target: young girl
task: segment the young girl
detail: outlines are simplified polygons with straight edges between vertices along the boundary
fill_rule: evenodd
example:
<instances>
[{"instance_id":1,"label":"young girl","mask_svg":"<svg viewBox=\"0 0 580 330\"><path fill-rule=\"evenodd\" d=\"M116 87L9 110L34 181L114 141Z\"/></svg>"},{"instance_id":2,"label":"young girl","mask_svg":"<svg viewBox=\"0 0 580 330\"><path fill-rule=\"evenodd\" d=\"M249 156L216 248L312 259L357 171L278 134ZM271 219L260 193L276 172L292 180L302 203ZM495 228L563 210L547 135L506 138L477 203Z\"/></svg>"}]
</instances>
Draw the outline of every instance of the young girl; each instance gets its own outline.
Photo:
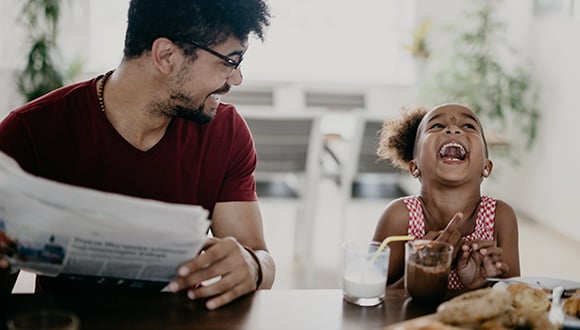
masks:
<instances>
[{"instance_id":1,"label":"young girl","mask_svg":"<svg viewBox=\"0 0 580 330\"><path fill-rule=\"evenodd\" d=\"M474 289L487 285L486 277L511 277L520 275L518 243L518 232L516 216L513 210L507 203L481 194L480 188L482 180L488 177L492 170L492 162L488 158L487 146L481 123L473 111L462 104L443 104L430 109L420 108L406 112L399 118L385 123L381 131L378 153L381 158L390 160L396 166L409 171L421 184L420 195L403 197L392 201L383 212L376 227L373 240L380 241L390 235L412 235L417 239L433 239L446 241L455 246L456 258L449 279L448 288L453 289ZM389 287L402 287L404 272L404 244L392 243L388 279Z\"/></svg>"}]
</instances>

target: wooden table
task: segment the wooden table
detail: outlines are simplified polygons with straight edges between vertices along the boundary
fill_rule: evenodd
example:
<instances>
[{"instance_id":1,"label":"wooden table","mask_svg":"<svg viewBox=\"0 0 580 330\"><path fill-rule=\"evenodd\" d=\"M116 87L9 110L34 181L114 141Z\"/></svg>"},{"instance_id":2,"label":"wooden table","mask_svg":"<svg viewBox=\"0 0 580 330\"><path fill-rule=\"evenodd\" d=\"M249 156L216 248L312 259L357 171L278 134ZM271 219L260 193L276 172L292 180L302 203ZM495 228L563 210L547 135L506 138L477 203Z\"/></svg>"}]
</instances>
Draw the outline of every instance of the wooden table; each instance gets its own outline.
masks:
<instances>
[{"instance_id":1,"label":"wooden table","mask_svg":"<svg viewBox=\"0 0 580 330\"><path fill-rule=\"evenodd\" d=\"M435 306L418 306L410 300L404 290L387 290L385 303L374 307L359 307L343 301L341 290L263 290L241 298L226 306L214 311L207 311L200 302L193 302L180 295L165 293L139 293L133 294L93 296L81 293L73 296L37 295L13 295L1 297L0 312L2 328L6 319L18 312L43 308L55 308L73 311L81 319L81 330L98 329L264 329L270 330L285 329L319 329L323 330L342 329L381 329L388 325L434 312Z\"/></svg>"}]
</instances>

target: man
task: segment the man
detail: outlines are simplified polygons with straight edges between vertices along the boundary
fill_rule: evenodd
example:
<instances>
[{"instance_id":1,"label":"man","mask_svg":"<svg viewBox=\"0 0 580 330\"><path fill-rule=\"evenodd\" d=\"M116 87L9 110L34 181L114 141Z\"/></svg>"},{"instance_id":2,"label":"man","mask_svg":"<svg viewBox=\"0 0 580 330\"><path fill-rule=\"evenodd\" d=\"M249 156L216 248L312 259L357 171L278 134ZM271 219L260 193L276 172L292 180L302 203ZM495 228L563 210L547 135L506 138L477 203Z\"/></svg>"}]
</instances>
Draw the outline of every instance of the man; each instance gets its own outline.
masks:
<instances>
[{"instance_id":1,"label":"man","mask_svg":"<svg viewBox=\"0 0 580 330\"><path fill-rule=\"evenodd\" d=\"M210 211L212 236L203 247L204 252L180 266L176 278L167 286L172 292L184 291L192 299L212 297L206 301L207 308L214 309L256 289L272 288L276 267L266 248L253 174L257 161L252 139L246 123L233 106L219 103L219 97L243 82L240 67L250 34L262 39L270 17L264 0L130 0L123 58L117 69L99 77L56 90L11 112L0 125L0 150L15 158L27 172L54 180L100 190L176 203L201 205ZM38 277L41 290L64 290L71 287L71 280ZM2 258L0 266L5 269L9 268L8 262ZM218 281L203 282L214 277L222 278Z\"/></svg>"}]
</instances>

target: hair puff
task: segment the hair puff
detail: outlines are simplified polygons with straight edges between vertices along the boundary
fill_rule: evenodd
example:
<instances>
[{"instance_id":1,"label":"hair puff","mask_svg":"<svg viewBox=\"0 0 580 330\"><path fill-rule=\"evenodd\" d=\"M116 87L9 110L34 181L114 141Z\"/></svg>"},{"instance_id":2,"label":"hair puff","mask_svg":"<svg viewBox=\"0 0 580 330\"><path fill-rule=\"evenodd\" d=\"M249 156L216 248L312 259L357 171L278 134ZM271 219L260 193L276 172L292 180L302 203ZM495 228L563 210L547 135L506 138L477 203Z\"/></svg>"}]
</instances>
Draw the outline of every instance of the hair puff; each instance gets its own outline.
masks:
<instances>
[{"instance_id":1,"label":"hair puff","mask_svg":"<svg viewBox=\"0 0 580 330\"><path fill-rule=\"evenodd\" d=\"M418 127L421 121L427 112L427 108L423 107L418 107L413 109L403 108L400 116L394 119L385 121L379 133L379 144L377 152L378 156L382 159L390 160L394 166L404 170L408 170L408 164L413 158L415 141Z\"/></svg>"}]
</instances>

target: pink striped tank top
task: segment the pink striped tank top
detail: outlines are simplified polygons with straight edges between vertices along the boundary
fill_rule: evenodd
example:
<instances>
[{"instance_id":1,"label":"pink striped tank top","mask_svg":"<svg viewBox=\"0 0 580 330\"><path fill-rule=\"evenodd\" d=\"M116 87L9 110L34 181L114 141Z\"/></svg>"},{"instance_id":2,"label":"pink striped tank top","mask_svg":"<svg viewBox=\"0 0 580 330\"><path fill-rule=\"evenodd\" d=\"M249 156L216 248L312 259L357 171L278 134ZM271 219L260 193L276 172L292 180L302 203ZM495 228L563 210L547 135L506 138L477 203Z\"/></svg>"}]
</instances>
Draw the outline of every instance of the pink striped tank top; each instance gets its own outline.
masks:
<instances>
[{"instance_id":1,"label":"pink striped tank top","mask_svg":"<svg viewBox=\"0 0 580 330\"><path fill-rule=\"evenodd\" d=\"M464 237L465 241L480 240L494 240L494 224L496 204L496 199L486 196L481 196L479 209L476 220L476 224L474 232ZM408 235L412 235L417 239L422 239L425 235L425 227L424 214L420 200L418 196L410 196L403 199L404 202L409 212L409 218ZM458 276L456 269L452 269L449 276L448 289L462 289L463 285Z\"/></svg>"}]
</instances>

